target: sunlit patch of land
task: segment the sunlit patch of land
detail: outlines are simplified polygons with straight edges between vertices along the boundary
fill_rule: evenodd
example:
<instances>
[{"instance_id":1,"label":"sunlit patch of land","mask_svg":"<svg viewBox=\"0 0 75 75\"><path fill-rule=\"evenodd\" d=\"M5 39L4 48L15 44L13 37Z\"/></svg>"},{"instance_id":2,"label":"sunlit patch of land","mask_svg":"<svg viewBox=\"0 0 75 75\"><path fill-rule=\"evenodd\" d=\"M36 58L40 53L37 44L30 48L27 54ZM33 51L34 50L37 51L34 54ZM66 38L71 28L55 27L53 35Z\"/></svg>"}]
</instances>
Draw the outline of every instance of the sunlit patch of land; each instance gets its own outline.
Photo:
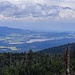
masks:
<instances>
[{"instance_id":1,"label":"sunlit patch of land","mask_svg":"<svg viewBox=\"0 0 75 75\"><path fill-rule=\"evenodd\" d=\"M0 46L0 49L4 49L5 48L13 50L19 50L15 47L10 47L4 46Z\"/></svg>"}]
</instances>

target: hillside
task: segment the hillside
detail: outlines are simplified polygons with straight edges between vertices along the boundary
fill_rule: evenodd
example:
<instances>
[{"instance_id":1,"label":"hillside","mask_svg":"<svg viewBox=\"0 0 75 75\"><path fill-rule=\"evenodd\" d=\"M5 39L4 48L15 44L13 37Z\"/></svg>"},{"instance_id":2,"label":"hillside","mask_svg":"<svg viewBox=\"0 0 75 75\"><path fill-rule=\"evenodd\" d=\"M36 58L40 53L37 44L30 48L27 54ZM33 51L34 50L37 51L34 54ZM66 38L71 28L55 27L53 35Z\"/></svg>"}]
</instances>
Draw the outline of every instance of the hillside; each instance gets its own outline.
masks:
<instances>
[{"instance_id":1,"label":"hillside","mask_svg":"<svg viewBox=\"0 0 75 75\"><path fill-rule=\"evenodd\" d=\"M68 44L64 44L66 45L57 46L50 48L45 49L38 52L45 53L56 54L61 53L65 53L65 52L67 48ZM71 43L70 46L70 51L75 51L75 43Z\"/></svg>"},{"instance_id":2,"label":"hillside","mask_svg":"<svg viewBox=\"0 0 75 75\"><path fill-rule=\"evenodd\" d=\"M28 34L32 32L32 31L20 29L15 28L3 27L0 26L0 36L5 36L12 33L19 34Z\"/></svg>"}]
</instances>

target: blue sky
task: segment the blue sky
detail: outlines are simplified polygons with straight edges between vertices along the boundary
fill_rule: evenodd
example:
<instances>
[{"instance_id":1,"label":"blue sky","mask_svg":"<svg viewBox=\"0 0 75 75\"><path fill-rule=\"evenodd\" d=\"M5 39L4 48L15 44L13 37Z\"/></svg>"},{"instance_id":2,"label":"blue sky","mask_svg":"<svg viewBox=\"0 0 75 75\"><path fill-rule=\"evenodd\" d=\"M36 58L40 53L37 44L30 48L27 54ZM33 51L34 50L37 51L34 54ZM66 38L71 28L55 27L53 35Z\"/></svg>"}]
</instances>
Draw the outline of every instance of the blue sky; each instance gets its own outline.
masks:
<instances>
[{"instance_id":1,"label":"blue sky","mask_svg":"<svg viewBox=\"0 0 75 75\"><path fill-rule=\"evenodd\" d=\"M15 28L19 28L38 31L38 30L41 31L75 31L75 20L74 22L75 18L75 0L0 0L0 26L6 26Z\"/></svg>"}]
</instances>

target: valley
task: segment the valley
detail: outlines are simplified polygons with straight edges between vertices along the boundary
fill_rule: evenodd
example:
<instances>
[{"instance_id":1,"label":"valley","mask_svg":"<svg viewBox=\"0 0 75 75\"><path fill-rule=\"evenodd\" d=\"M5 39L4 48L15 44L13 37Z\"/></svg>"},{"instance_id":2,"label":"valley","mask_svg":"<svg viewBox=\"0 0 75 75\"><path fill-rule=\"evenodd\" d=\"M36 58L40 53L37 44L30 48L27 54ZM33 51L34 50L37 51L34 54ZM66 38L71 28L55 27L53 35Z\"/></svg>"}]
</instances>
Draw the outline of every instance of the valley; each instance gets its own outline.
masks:
<instances>
[{"instance_id":1,"label":"valley","mask_svg":"<svg viewBox=\"0 0 75 75\"><path fill-rule=\"evenodd\" d=\"M44 49L49 48L56 46L57 46L69 43L75 42L75 33L73 32L59 32L61 33L57 32L37 32L26 30L12 28L4 27L0 27L0 51L3 50L5 52L7 52L11 51L9 52L13 51L11 52L16 51L16 53L19 49L20 52L26 52L30 49L32 49L34 52L37 51Z\"/></svg>"}]
</instances>

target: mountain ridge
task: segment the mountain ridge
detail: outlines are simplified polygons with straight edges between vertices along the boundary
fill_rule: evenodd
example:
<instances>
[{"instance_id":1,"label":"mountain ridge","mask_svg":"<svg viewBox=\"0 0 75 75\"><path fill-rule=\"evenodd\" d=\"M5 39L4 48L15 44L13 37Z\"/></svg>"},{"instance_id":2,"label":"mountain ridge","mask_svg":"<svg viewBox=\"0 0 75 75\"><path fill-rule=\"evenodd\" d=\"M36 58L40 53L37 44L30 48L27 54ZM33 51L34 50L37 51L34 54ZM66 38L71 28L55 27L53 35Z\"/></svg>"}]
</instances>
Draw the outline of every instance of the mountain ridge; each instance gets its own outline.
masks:
<instances>
[{"instance_id":1,"label":"mountain ridge","mask_svg":"<svg viewBox=\"0 0 75 75\"><path fill-rule=\"evenodd\" d=\"M57 46L50 48L49 48L42 50L38 51L38 52L43 53L47 53L54 54L65 53L68 46L68 44L66 44L64 45ZM70 50L71 52L75 51L75 42L73 43L69 43Z\"/></svg>"}]
</instances>

